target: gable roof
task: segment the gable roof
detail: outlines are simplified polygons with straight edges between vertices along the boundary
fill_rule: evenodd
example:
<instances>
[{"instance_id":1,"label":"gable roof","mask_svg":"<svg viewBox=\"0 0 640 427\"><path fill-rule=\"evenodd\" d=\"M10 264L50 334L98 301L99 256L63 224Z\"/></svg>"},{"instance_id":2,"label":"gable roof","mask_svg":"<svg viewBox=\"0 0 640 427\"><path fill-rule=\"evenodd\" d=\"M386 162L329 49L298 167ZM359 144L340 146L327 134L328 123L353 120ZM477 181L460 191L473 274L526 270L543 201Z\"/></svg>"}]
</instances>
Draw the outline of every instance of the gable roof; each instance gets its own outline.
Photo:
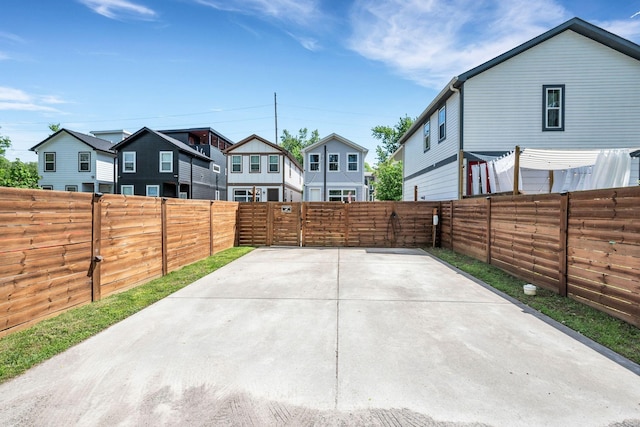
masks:
<instances>
[{"instance_id":1,"label":"gable roof","mask_svg":"<svg viewBox=\"0 0 640 427\"><path fill-rule=\"evenodd\" d=\"M212 161L212 159L200 152L192 148L188 145L184 143L159 132L158 132L146 127L144 127L122 141L114 145L114 150L119 151L124 147L130 143L135 140L144 133L150 133L175 146L179 150L188 154L194 157L197 157L208 161Z\"/></svg>"},{"instance_id":2,"label":"gable roof","mask_svg":"<svg viewBox=\"0 0 640 427\"><path fill-rule=\"evenodd\" d=\"M223 150L223 153L226 155L236 149L253 140L257 140L281 152L295 164L298 168L302 170L302 167L298 161L293 157L289 151L278 145L273 143L262 137L256 134L253 134L236 143L227 149Z\"/></svg>"},{"instance_id":3,"label":"gable roof","mask_svg":"<svg viewBox=\"0 0 640 427\"><path fill-rule=\"evenodd\" d=\"M78 132L73 131L63 128L51 135L41 142L34 146L29 149L31 151L35 151L42 145L48 142L63 132L68 134L72 136L78 140L89 146L95 150L110 154L115 154L114 144L109 141L89 135Z\"/></svg>"},{"instance_id":4,"label":"gable roof","mask_svg":"<svg viewBox=\"0 0 640 427\"><path fill-rule=\"evenodd\" d=\"M304 153L326 143L330 140L334 139L356 150L362 152L365 156L368 152L368 149L359 145L354 142L347 139L335 133L331 133L331 134L311 145L306 147L301 150Z\"/></svg>"},{"instance_id":5,"label":"gable roof","mask_svg":"<svg viewBox=\"0 0 640 427\"><path fill-rule=\"evenodd\" d=\"M640 61L640 46L630 41L594 25L579 18L575 17L556 27L506 52L453 78L434 99L402 137L398 140L401 145L421 126L426 118L431 116L458 88L462 87L465 81L502 63L552 38L568 30L572 31L583 36L606 46L630 57Z\"/></svg>"}]
</instances>

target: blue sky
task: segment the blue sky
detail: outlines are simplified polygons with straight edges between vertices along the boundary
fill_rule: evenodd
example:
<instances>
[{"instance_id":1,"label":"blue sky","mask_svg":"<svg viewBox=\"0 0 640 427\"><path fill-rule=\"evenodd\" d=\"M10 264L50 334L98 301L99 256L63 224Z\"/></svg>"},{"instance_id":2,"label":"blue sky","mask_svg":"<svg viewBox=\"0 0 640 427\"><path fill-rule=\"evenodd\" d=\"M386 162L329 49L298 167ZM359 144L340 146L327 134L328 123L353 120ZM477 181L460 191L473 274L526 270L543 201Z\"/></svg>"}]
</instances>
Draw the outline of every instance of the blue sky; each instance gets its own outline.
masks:
<instances>
[{"instance_id":1,"label":"blue sky","mask_svg":"<svg viewBox=\"0 0 640 427\"><path fill-rule=\"evenodd\" d=\"M7 153L8 159L37 160L28 149L49 136L48 123L86 133L94 130L123 129L134 132L144 126L154 129L211 127L236 142L254 133L275 141L274 91L278 100L278 134L284 129L294 132L301 128L318 129L322 137L334 132L370 149L367 161L374 164L377 141L370 134L375 125L394 125L404 114L416 118L451 78L506 51L571 18L577 16L640 44L640 0L309 0L2 0L0 23L0 134L11 137L13 147Z\"/></svg>"}]
</instances>

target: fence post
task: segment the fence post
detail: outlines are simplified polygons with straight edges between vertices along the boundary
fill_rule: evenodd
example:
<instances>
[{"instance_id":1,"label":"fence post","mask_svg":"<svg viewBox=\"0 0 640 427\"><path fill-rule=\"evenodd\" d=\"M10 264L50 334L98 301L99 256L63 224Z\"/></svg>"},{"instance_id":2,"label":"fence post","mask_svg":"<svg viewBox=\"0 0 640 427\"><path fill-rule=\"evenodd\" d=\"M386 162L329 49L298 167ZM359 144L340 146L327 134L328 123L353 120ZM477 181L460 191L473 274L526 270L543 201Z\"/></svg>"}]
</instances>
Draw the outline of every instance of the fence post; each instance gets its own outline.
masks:
<instances>
[{"instance_id":1,"label":"fence post","mask_svg":"<svg viewBox=\"0 0 640 427\"><path fill-rule=\"evenodd\" d=\"M491 221L492 207L491 196L486 197L486 217L487 221L486 228L486 263L491 265Z\"/></svg>"},{"instance_id":2,"label":"fence post","mask_svg":"<svg viewBox=\"0 0 640 427\"><path fill-rule=\"evenodd\" d=\"M167 274L168 267L167 264L167 211L167 198L161 198L161 214L162 236L162 274L163 276Z\"/></svg>"},{"instance_id":3,"label":"fence post","mask_svg":"<svg viewBox=\"0 0 640 427\"><path fill-rule=\"evenodd\" d=\"M449 234L451 248L450 248L453 252L454 248L453 232L454 226L454 202L452 199L450 202L450 210L449 214L450 218L449 219L450 223Z\"/></svg>"},{"instance_id":4,"label":"fence post","mask_svg":"<svg viewBox=\"0 0 640 427\"><path fill-rule=\"evenodd\" d=\"M350 203L344 203L343 206L345 214L344 217L345 230L344 231L344 245L345 247L349 247L349 212Z\"/></svg>"},{"instance_id":5,"label":"fence post","mask_svg":"<svg viewBox=\"0 0 640 427\"><path fill-rule=\"evenodd\" d=\"M266 202L266 206L267 210L266 215L266 240L265 244L268 246L272 246L273 242L274 232L274 216L275 202Z\"/></svg>"},{"instance_id":6,"label":"fence post","mask_svg":"<svg viewBox=\"0 0 640 427\"><path fill-rule=\"evenodd\" d=\"M568 267L568 252L567 248L568 244L569 203L569 193L563 193L560 197L560 214L559 237L559 260L558 258L559 266L559 287L558 291L561 296L566 297L568 294L568 285L567 281Z\"/></svg>"},{"instance_id":7,"label":"fence post","mask_svg":"<svg viewBox=\"0 0 640 427\"><path fill-rule=\"evenodd\" d=\"M102 206L101 201L102 193L94 193L92 201L92 246L91 265L90 269L91 273L91 287L92 301L99 301L101 298L101 268L100 268L102 257L100 254L101 250L101 216Z\"/></svg>"},{"instance_id":8,"label":"fence post","mask_svg":"<svg viewBox=\"0 0 640 427\"><path fill-rule=\"evenodd\" d=\"M209 210L210 222L209 220L210 228L209 232L210 250L210 255L211 257L214 253L214 218L213 209L214 201L210 201L210 206Z\"/></svg>"}]
</instances>

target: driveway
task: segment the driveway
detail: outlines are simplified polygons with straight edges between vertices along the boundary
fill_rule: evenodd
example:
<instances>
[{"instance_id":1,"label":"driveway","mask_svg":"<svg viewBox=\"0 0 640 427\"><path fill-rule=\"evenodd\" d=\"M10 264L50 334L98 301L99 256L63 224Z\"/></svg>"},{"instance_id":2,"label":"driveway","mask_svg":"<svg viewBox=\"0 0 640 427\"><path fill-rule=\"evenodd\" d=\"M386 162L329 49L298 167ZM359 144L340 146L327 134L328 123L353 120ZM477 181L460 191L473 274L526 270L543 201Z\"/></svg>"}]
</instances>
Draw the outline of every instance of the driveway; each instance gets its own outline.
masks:
<instances>
[{"instance_id":1,"label":"driveway","mask_svg":"<svg viewBox=\"0 0 640 427\"><path fill-rule=\"evenodd\" d=\"M512 426L640 426L640 379L638 365L617 363L585 340L572 337L524 307L510 301L416 249L359 249L261 248L249 254L0 387L0 425L102 426L123 425L366 425L460 426L475 425Z\"/></svg>"}]
</instances>

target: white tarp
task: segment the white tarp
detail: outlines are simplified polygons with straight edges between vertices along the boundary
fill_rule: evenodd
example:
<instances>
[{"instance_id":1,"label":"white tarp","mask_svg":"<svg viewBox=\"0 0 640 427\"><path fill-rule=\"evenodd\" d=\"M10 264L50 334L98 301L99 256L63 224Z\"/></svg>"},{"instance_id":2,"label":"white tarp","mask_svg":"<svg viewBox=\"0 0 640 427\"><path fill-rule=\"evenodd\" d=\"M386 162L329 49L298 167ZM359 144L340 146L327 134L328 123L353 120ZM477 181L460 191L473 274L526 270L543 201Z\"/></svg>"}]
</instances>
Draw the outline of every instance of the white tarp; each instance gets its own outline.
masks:
<instances>
[{"instance_id":1,"label":"white tarp","mask_svg":"<svg viewBox=\"0 0 640 427\"><path fill-rule=\"evenodd\" d=\"M635 149L580 150L558 150L524 149L520 155L519 191L526 193L562 192L594 189L630 186L631 162L630 152ZM492 193L513 191L513 182L515 162L515 151L502 157L488 162L486 172L482 165L472 166L472 194L485 194L487 190L485 182L488 175ZM553 187L549 190L550 178L542 171L553 171Z\"/></svg>"}]
</instances>

